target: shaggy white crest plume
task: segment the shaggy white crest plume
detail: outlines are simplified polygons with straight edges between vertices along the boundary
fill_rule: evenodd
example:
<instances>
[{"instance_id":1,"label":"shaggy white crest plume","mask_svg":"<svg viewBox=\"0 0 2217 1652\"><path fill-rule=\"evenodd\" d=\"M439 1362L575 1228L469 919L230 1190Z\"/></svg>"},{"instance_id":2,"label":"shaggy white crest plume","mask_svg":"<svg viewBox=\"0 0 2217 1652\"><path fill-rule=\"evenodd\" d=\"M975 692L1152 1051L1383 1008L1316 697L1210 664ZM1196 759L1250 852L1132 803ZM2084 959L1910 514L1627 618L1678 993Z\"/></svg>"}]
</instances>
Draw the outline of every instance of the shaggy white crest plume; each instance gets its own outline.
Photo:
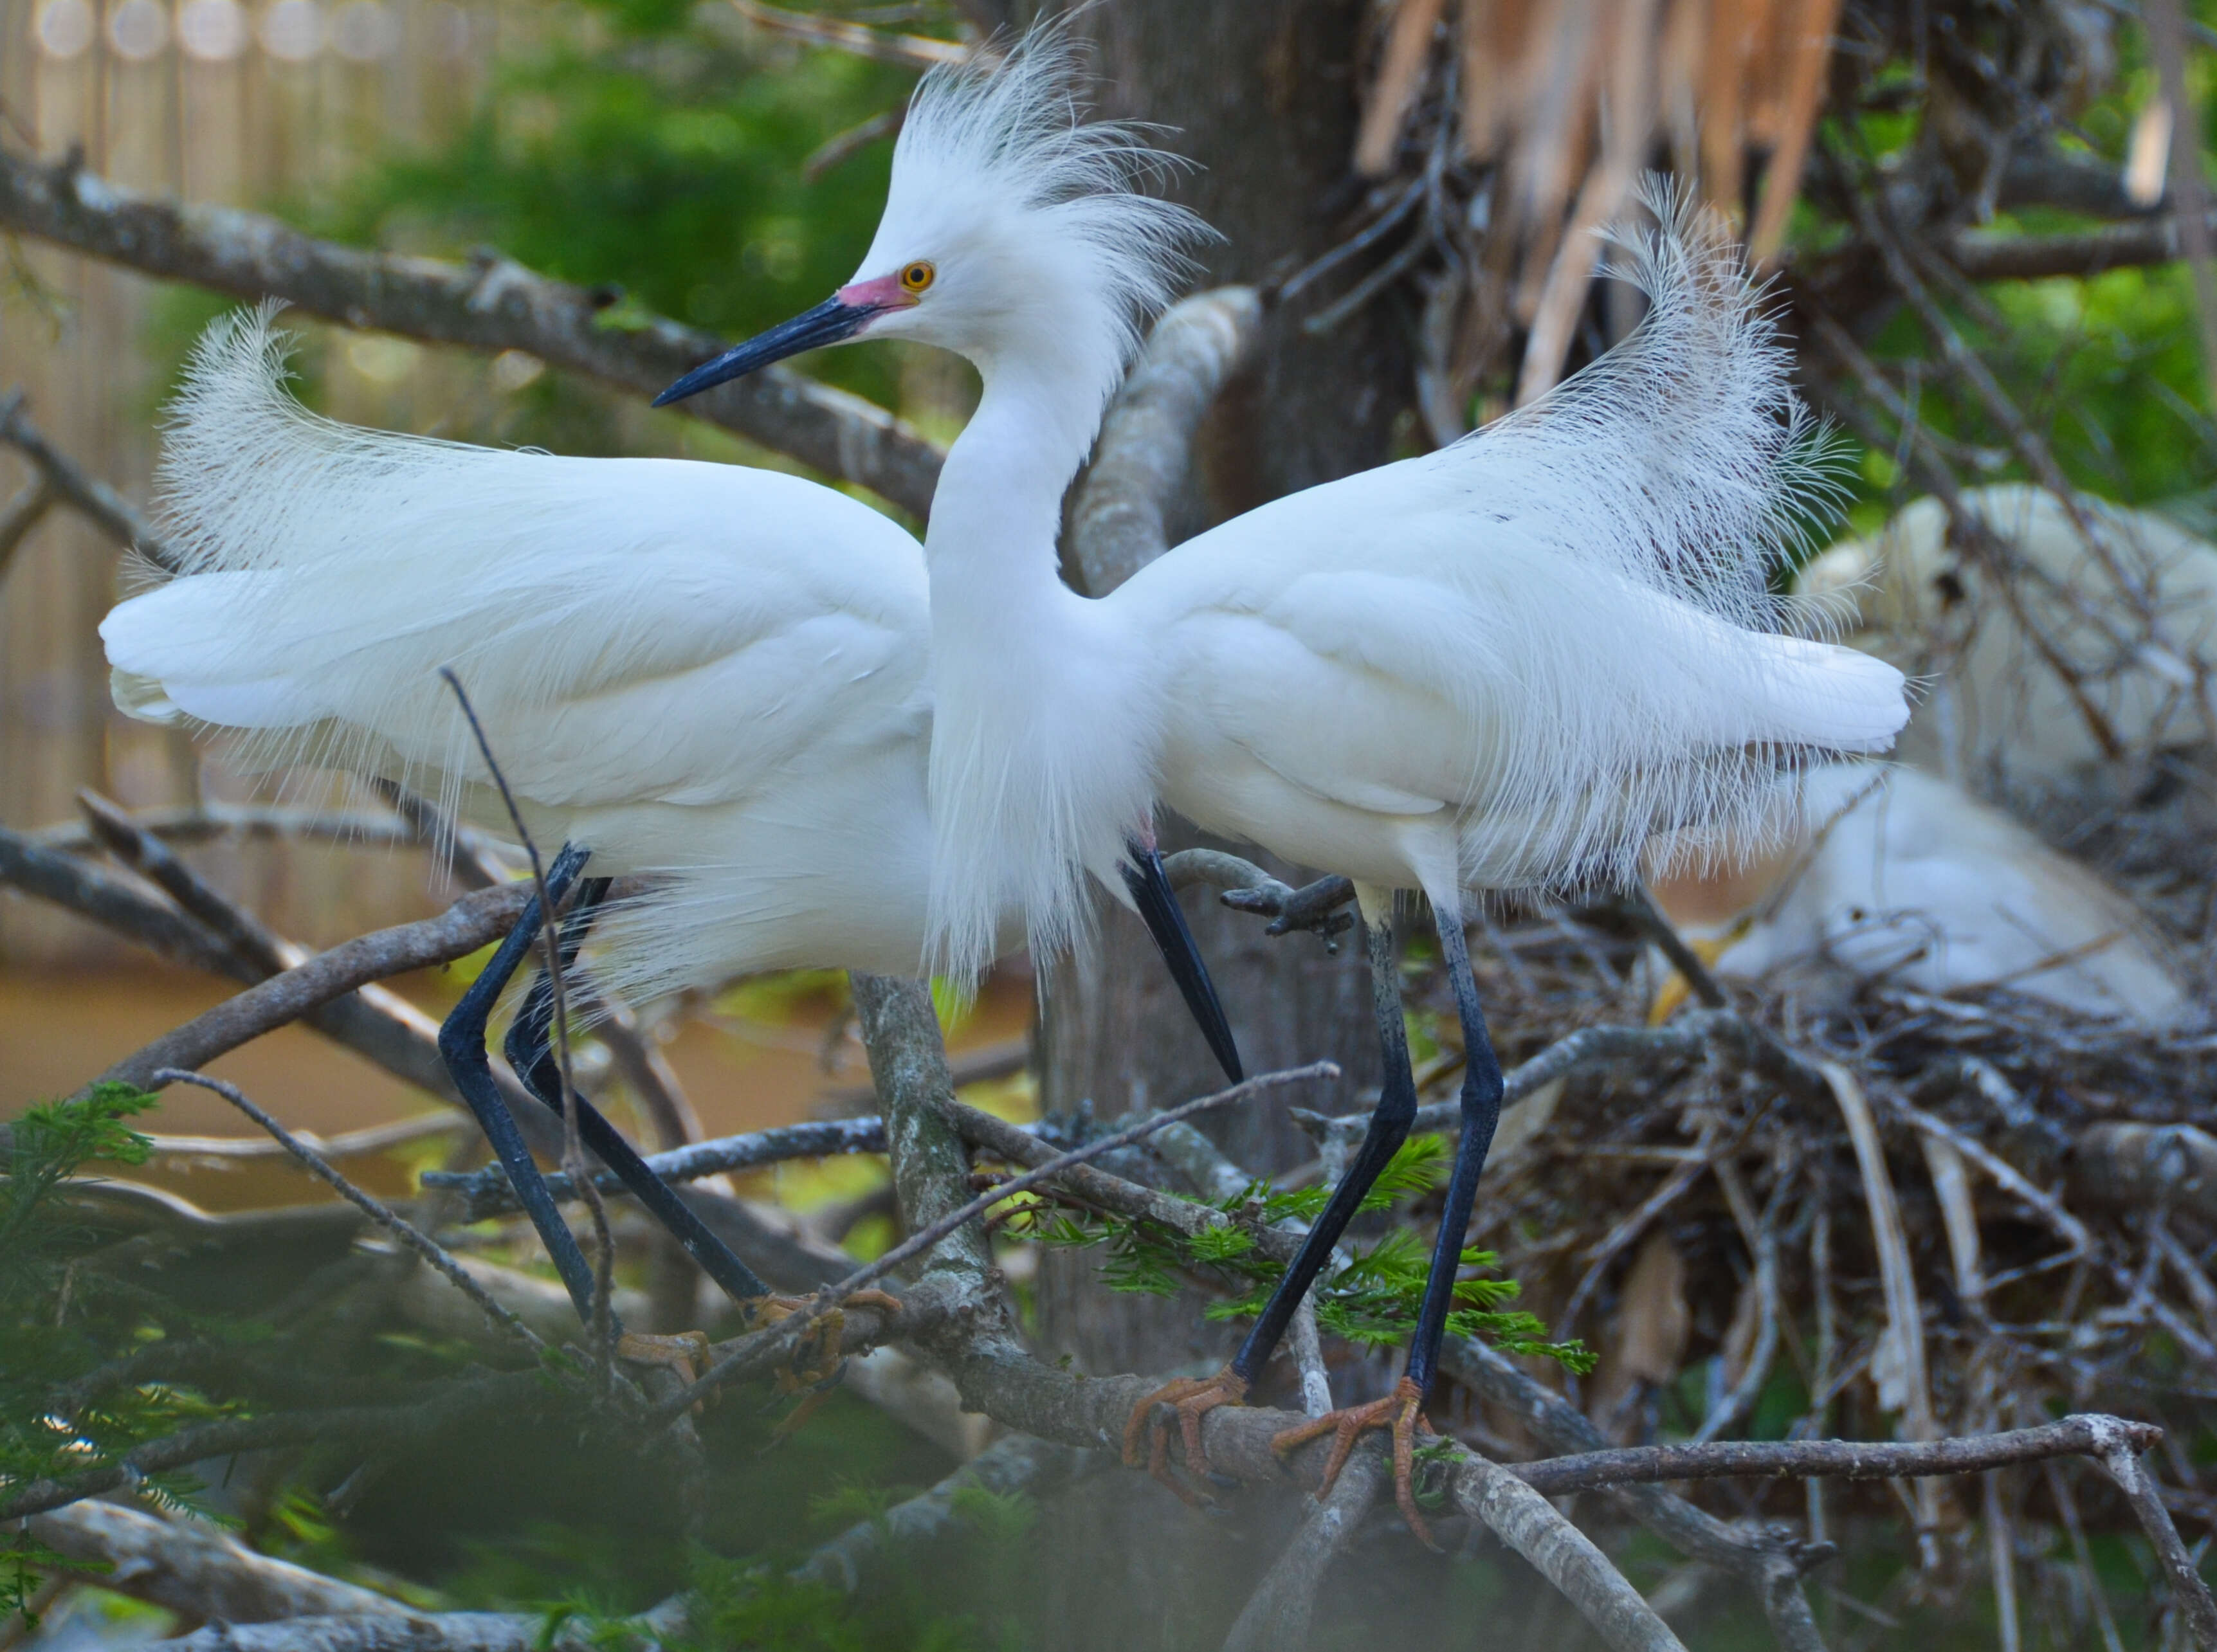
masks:
<instances>
[{"instance_id":1,"label":"shaggy white crest plume","mask_svg":"<svg viewBox=\"0 0 2217 1652\"><path fill-rule=\"evenodd\" d=\"M985 367L1010 358L1048 362L1083 387L1068 402L1084 425L1064 435L1083 452L1146 322L1191 274L1190 247L1214 233L1189 210L1144 191L1184 163L1150 145L1148 127L1079 117L1089 84L1081 45L1064 19L1034 28L997 61L984 58L932 69L913 94L895 150L886 206L857 278L876 275L920 258L936 264L937 278L926 305L877 319L868 336L913 336L959 351Z\"/></svg>"}]
</instances>

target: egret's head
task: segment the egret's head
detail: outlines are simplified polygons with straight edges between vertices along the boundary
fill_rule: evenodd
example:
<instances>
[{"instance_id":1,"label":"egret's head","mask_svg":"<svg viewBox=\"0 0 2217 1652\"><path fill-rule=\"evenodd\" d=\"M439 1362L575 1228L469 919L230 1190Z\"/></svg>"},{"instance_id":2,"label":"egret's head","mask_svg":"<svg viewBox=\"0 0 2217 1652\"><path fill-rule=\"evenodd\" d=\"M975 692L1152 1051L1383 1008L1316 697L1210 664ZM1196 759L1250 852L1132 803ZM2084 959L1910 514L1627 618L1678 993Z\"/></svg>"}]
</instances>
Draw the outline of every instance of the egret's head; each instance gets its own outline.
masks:
<instances>
[{"instance_id":1,"label":"egret's head","mask_svg":"<svg viewBox=\"0 0 2217 1652\"><path fill-rule=\"evenodd\" d=\"M896 148L886 208L855 279L818 306L752 339L687 375L657 398L663 405L810 348L858 339L903 336L961 353L988 373L1024 363L1109 395L1146 319L1170 299L1189 266L1184 250L1211 232L1187 210L1140 192L1138 187L1176 163L1123 124L1083 121L1078 114L1082 77L1065 28L1036 28L1002 59L935 70L917 86Z\"/></svg>"}]
</instances>

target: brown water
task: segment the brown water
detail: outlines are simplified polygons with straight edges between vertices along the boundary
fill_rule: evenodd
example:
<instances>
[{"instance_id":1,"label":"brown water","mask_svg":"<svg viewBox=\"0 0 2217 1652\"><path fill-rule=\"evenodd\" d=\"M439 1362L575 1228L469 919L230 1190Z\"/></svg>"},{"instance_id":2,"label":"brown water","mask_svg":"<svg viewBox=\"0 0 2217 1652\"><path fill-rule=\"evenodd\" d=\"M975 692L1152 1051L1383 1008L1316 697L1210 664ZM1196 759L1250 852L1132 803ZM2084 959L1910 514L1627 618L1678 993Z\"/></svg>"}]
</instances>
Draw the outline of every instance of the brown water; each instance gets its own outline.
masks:
<instances>
[{"instance_id":1,"label":"brown water","mask_svg":"<svg viewBox=\"0 0 2217 1652\"><path fill-rule=\"evenodd\" d=\"M229 996L228 985L184 972L150 969L141 971L89 973L0 971L0 1119L35 1101L69 1094L114 1062ZM803 1120L843 1092L868 1084L867 1063L851 1036L839 1049L837 1064L826 1073L819 1055L835 1002L828 992L783 1000L775 1018L738 1016L686 1022L664 1048L710 1137ZM300 1026L286 1026L209 1064L208 1072L232 1082L287 1125L328 1137L446 1107L356 1055ZM130 1174L172 1189L211 1211L297 1203L320 1197L322 1190L285 1162L252 1161L235 1165L153 1165ZM1032 1014L1030 979L1019 972L994 977L949 1044L955 1055L1023 1037ZM206 1091L173 1085L139 1127L163 1135L249 1137L256 1133L227 1102ZM399 1157L351 1159L348 1173L371 1191L394 1197L411 1192L411 1174ZM453 1002L455 988L430 974L388 983L436 1017Z\"/></svg>"}]
</instances>

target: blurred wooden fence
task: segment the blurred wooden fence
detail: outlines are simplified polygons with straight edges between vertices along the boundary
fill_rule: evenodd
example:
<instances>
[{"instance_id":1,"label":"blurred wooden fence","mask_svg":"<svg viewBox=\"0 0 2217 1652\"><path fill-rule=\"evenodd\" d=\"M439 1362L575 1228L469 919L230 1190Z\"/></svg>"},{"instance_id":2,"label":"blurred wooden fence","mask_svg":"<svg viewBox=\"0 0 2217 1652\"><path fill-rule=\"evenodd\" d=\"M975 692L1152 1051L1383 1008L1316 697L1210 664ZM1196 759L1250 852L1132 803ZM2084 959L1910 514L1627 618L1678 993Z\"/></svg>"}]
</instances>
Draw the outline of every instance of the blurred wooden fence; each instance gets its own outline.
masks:
<instances>
[{"instance_id":1,"label":"blurred wooden fence","mask_svg":"<svg viewBox=\"0 0 2217 1652\"><path fill-rule=\"evenodd\" d=\"M309 193L380 145L448 130L481 92L500 32L530 24L523 8L422 0L0 0L0 110L9 144L52 157L77 145L92 170L137 188L245 206ZM119 559L112 546L66 510L50 511L0 577L0 823L22 829L71 818L77 788L94 786L135 806L244 794L183 737L128 722L113 712L96 627L115 593ZM0 241L0 390L21 386L29 416L59 447L135 499L144 500L160 388L146 344L152 284L36 246ZM330 938L421 900L422 862L287 845L205 851L203 866L303 938ZM85 927L13 899L0 902L0 965L110 962L120 949ZM380 353L416 352L395 341L362 340L364 376L381 378ZM28 478L11 456L0 459L0 498Z\"/></svg>"}]
</instances>

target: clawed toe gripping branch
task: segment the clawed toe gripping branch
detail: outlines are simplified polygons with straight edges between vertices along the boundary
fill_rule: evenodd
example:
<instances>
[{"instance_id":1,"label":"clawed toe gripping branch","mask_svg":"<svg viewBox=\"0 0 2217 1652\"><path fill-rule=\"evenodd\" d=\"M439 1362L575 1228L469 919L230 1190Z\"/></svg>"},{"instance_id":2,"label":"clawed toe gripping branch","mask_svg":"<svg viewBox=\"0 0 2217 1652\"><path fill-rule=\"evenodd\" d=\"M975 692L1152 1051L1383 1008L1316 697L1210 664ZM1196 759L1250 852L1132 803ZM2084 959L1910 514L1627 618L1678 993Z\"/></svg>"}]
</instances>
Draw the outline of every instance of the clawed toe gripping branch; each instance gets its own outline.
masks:
<instances>
[{"instance_id":1,"label":"clawed toe gripping branch","mask_svg":"<svg viewBox=\"0 0 2217 1652\"><path fill-rule=\"evenodd\" d=\"M1342 1409L1282 1430L1271 1439L1271 1449L1281 1458L1327 1434L1332 1438L1317 1493L1319 1501L1328 1498L1362 1433L1372 1429L1385 1429L1390 1433L1394 1498L1412 1533L1429 1548L1439 1548L1417 1504L1413 1484L1417 1433L1434 1432L1423 1412L1425 1392L1405 1375L1388 1396L1374 1402Z\"/></svg>"},{"instance_id":2,"label":"clawed toe gripping branch","mask_svg":"<svg viewBox=\"0 0 2217 1652\"><path fill-rule=\"evenodd\" d=\"M1122 1459L1127 1467L1146 1466L1151 1476L1190 1505L1198 1507L1213 1501L1192 1478L1212 1473L1202 1439L1201 1421L1207 1413L1220 1406L1243 1404L1249 1384L1229 1368L1209 1378L1175 1379L1147 1395L1133 1409L1126 1424L1122 1441ZM1174 1420L1184 1448L1184 1475L1174 1471L1170 1461L1170 1421ZM1170 1420L1161 1414L1168 1407Z\"/></svg>"}]
</instances>

